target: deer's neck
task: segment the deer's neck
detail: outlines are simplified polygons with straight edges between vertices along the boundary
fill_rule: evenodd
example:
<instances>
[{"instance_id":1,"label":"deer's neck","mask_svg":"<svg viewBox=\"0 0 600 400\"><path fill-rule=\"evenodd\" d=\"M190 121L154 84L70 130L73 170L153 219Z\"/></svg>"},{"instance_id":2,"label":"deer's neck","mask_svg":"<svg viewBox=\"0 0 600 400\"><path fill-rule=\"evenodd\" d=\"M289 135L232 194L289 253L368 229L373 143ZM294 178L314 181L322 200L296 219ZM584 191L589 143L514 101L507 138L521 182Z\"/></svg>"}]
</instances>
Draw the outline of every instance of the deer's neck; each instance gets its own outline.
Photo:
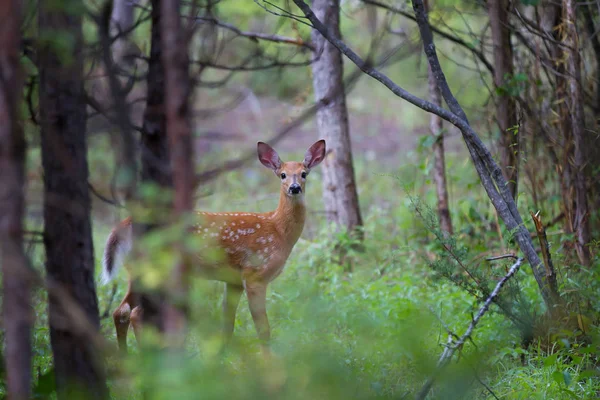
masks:
<instances>
[{"instance_id":1,"label":"deer's neck","mask_svg":"<svg viewBox=\"0 0 600 400\"><path fill-rule=\"evenodd\" d=\"M277 209L273 212L272 217L274 221L278 232L285 238L288 245L293 246L301 235L305 222L306 210L303 195L292 197L287 195L285 191L281 191L279 203Z\"/></svg>"}]
</instances>

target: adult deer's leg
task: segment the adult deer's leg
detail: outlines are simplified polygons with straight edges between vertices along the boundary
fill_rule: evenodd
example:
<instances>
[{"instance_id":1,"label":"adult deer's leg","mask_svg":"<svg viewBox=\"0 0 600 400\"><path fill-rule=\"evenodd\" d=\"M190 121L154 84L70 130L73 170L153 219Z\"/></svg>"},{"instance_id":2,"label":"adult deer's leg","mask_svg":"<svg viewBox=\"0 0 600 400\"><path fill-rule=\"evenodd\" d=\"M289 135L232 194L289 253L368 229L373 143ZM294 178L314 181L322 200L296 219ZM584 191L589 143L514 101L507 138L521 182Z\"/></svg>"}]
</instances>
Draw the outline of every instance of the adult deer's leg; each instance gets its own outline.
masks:
<instances>
[{"instance_id":1,"label":"adult deer's leg","mask_svg":"<svg viewBox=\"0 0 600 400\"><path fill-rule=\"evenodd\" d=\"M246 290L251 314L262 346L263 352L266 355L270 354L269 346L270 334L270 328L266 311L266 291L267 285L266 283L258 282L252 283L246 282Z\"/></svg>"},{"instance_id":2,"label":"adult deer's leg","mask_svg":"<svg viewBox=\"0 0 600 400\"><path fill-rule=\"evenodd\" d=\"M237 285L226 283L223 304L223 337L225 345L229 343L233 334L234 330L236 311L238 307L241 296L243 292L243 287Z\"/></svg>"}]
</instances>

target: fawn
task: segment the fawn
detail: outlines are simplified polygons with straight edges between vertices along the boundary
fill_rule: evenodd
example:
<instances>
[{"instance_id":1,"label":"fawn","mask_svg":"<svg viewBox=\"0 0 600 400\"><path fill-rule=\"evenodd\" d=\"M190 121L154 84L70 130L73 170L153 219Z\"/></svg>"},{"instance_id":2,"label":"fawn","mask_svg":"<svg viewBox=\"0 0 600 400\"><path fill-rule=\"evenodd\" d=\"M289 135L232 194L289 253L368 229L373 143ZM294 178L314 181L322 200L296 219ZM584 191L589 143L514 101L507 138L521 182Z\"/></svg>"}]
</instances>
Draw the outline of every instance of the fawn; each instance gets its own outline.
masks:
<instances>
[{"instance_id":1,"label":"fawn","mask_svg":"<svg viewBox=\"0 0 600 400\"><path fill-rule=\"evenodd\" d=\"M208 242L207 246L218 248L223 254L219 261L199 255L194 272L207 279L226 282L223 304L223 329L224 343L228 343L233 334L236 312L242 292L246 292L251 314L264 351L268 353L268 342L270 338L270 329L266 311L266 286L280 274L295 244L303 231L306 214L304 195L306 178L312 169L323 161L326 153L326 142L320 139L308 149L302 162L282 162L275 150L264 142L257 142L258 161L274 172L281 182L279 204L274 211L264 213L230 212L219 213L197 212L201 220L193 230ZM103 279L106 283L113 278L132 245L132 219L127 218L114 228L108 237L103 258ZM132 284L130 276L128 290L123 300L113 314L119 348L126 353L126 338L130 322L138 343L143 311L138 297L132 290Z\"/></svg>"}]
</instances>

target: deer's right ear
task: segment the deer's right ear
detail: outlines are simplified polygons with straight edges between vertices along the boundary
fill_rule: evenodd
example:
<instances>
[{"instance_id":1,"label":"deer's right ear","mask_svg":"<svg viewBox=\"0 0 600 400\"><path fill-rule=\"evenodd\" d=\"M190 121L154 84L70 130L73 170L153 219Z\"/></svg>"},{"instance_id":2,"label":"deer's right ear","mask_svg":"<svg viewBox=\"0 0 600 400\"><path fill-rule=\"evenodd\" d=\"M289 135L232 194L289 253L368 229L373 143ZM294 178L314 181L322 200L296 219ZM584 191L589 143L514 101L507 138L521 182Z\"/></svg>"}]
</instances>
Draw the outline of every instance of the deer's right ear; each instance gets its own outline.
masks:
<instances>
[{"instance_id":1,"label":"deer's right ear","mask_svg":"<svg viewBox=\"0 0 600 400\"><path fill-rule=\"evenodd\" d=\"M277 153L272 147L267 144L263 142L258 142L257 146L257 150L259 161L266 167L273 170L275 172L281 168L282 162Z\"/></svg>"}]
</instances>

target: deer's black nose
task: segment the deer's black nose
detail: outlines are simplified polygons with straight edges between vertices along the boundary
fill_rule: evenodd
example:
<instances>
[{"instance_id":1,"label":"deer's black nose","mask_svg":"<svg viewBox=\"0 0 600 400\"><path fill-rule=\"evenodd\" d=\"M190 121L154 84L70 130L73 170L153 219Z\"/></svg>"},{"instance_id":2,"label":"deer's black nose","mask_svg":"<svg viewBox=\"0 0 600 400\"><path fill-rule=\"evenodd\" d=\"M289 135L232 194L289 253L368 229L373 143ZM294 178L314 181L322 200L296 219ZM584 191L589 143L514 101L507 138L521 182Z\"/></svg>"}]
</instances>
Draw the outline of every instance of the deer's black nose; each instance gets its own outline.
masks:
<instances>
[{"instance_id":1,"label":"deer's black nose","mask_svg":"<svg viewBox=\"0 0 600 400\"><path fill-rule=\"evenodd\" d=\"M300 185L296 183L290 185L289 189L289 193L292 194L298 194L302 192L302 189Z\"/></svg>"}]
</instances>

